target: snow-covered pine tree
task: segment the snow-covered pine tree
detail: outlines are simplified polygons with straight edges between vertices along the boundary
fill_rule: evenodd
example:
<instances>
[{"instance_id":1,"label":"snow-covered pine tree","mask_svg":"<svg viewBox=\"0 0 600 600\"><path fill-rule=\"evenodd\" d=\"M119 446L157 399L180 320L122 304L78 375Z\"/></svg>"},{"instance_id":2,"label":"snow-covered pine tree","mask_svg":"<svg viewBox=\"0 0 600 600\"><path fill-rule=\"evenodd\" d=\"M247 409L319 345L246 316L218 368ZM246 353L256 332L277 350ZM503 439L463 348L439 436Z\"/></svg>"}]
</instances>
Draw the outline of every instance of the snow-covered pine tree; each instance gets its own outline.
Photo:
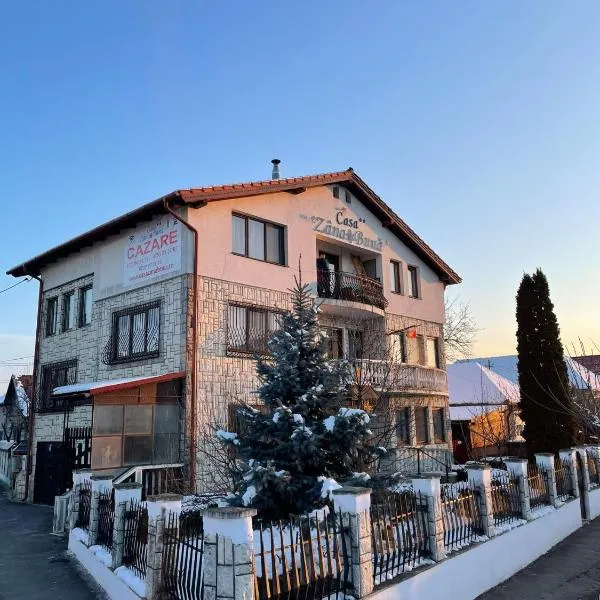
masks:
<instances>
[{"instance_id":1,"label":"snow-covered pine tree","mask_svg":"<svg viewBox=\"0 0 600 600\"><path fill-rule=\"evenodd\" d=\"M240 492L236 496L236 503L257 508L260 514L273 518L303 513L324 506L332 488L338 487L337 481L352 476L353 466L376 451L370 446L369 414L363 410L342 407L348 398L351 375L350 365L344 361L330 361L326 360L324 339L317 318L317 311L307 285L297 281L293 293L293 310L282 317L281 327L269 340L270 357L258 360L257 371L261 384L257 392L268 410L265 414L246 406L238 412L242 432L239 436L225 431L217 433L221 439L233 445L243 467L244 475Z\"/></svg>"}]
</instances>

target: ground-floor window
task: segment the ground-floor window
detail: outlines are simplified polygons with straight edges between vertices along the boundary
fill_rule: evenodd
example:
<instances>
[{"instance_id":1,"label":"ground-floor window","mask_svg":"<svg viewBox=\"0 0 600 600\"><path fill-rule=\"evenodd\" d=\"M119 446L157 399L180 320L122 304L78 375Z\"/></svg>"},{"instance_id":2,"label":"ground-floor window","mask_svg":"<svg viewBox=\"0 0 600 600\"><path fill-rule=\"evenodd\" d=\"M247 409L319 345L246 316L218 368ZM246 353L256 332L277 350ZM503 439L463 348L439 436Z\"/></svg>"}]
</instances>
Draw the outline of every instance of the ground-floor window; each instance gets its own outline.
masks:
<instances>
[{"instance_id":1,"label":"ground-floor window","mask_svg":"<svg viewBox=\"0 0 600 600\"><path fill-rule=\"evenodd\" d=\"M432 410L432 418L433 422L434 442L436 443L442 443L446 441L446 432L445 427L444 408L436 408Z\"/></svg>"},{"instance_id":2,"label":"ground-floor window","mask_svg":"<svg viewBox=\"0 0 600 600\"><path fill-rule=\"evenodd\" d=\"M428 420L428 407L415 407L415 426L416 440L417 444L425 444L429 443Z\"/></svg>"},{"instance_id":3,"label":"ground-floor window","mask_svg":"<svg viewBox=\"0 0 600 600\"><path fill-rule=\"evenodd\" d=\"M406 445L410 443L410 408L406 407L396 411L396 429L397 445Z\"/></svg>"}]
</instances>

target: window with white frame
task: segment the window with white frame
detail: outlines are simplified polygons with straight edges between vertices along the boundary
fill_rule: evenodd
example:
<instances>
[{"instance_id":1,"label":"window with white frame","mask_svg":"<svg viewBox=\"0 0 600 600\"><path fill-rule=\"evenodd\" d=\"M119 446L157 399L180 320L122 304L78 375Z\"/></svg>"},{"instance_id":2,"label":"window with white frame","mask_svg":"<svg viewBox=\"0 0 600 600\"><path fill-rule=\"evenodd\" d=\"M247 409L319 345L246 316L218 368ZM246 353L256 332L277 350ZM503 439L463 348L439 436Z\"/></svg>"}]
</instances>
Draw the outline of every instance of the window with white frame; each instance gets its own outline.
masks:
<instances>
[{"instance_id":1,"label":"window with white frame","mask_svg":"<svg viewBox=\"0 0 600 600\"><path fill-rule=\"evenodd\" d=\"M440 368L439 345L439 340L436 338L426 338L426 366L431 367Z\"/></svg>"},{"instance_id":2,"label":"window with white frame","mask_svg":"<svg viewBox=\"0 0 600 600\"><path fill-rule=\"evenodd\" d=\"M79 326L82 327L91 324L92 306L92 286L88 285L80 289L79 298Z\"/></svg>"},{"instance_id":3,"label":"window with white frame","mask_svg":"<svg viewBox=\"0 0 600 600\"><path fill-rule=\"evenodd\" d=\"M390 288L393 293L402 294L402 277L401 262L394 260L390 260Z\"/></svg>"},{"instance_id":4,"label":"window with white frame","mask_svg":"<svg viewBox=\"0 0 600 600\"><path fill-rule=\"evenodd\" d=\"M75 292L71 291L63 295L63 299L62 304L63 308L62 321L62 331L65 332L75 328L76 324L75 297Z\"/></svg>"},{"instance_id":5,"label":"window with white frame","mask_svg":"<svg viewBox=\"0 0 600 600\"><path fill-rule=\"evenodd\" d=\"M123 362L155 357L159 356L160 320L160 301L149 303L133 307L119 311L113 314L112 335L112 363Z\"/></svg>"},{"instance_id":6,"label":"window with white frame","mask_svg":"<svg viewBox=\"0 0 600 600\"><path fill-rule=\"evenodd\" d=\"M58 331L58 296L53 298L49 298L46 302L46 336L51 336L55 335Z\"/></svg>"},{"instance_id":7,"label":"window with white frame","mask_svg":"<svg viewBox=\"0 0 600 600\"><path fill-rule=\"evenodd\" d=\"M281 265L285 265L285 230L283 226L245 215L232 214L232 252L236 254L263 261Z\"/></svg>"}]
</instances>

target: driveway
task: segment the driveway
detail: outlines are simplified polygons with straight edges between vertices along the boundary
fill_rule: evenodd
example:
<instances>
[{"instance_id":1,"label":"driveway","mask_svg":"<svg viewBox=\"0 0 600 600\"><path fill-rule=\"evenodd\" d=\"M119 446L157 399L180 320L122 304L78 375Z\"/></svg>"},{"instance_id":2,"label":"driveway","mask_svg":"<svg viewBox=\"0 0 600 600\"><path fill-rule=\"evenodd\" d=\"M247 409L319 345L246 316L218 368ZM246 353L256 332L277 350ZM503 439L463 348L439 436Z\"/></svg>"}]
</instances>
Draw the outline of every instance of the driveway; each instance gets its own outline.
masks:
<instances>
[{"instance_id":1,"label":"driveway","mask_svg":"<svg viewBox=\"0 0 600 600\"><path fill-rule=\"evenodd\" d=\"M596 519L575 532L533 563L509 579L478 598L482 600L598 600L600 593L600 519Z\"/></svg>"},{"instance_id":2,"label":"driveway","mask_svg":"<svg viewBox=\"0 0 600 600\"><path fill-rule=\"evenodd\" d=\"M53 513L50 507L10 502L0 488L0 600L98 600L106 598L80 569L76 562L69 557L66 550L67 545L66 538L51 535Z\"/></svg>"}]
</instances>

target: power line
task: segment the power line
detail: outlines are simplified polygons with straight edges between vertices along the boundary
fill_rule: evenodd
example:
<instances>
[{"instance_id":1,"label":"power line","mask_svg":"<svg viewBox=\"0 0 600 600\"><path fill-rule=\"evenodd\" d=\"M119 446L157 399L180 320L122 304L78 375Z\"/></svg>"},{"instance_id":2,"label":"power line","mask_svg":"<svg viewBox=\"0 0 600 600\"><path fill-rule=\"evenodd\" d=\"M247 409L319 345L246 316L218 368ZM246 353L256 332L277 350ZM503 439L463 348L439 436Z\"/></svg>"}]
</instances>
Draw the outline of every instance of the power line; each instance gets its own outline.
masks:
<instances>
[{"instance_id":1,"label":"power line","mask_svg":"<svg viewBox=\"0 0 600 600\"><path fill-rule=\"evenodd\" d=\"M26 279L24 279L2 290L0 290L0 294L1 294L10 290L14 288L23 283L31 281L32 278L30 277Z\"/></svg>"}]
</instances>

